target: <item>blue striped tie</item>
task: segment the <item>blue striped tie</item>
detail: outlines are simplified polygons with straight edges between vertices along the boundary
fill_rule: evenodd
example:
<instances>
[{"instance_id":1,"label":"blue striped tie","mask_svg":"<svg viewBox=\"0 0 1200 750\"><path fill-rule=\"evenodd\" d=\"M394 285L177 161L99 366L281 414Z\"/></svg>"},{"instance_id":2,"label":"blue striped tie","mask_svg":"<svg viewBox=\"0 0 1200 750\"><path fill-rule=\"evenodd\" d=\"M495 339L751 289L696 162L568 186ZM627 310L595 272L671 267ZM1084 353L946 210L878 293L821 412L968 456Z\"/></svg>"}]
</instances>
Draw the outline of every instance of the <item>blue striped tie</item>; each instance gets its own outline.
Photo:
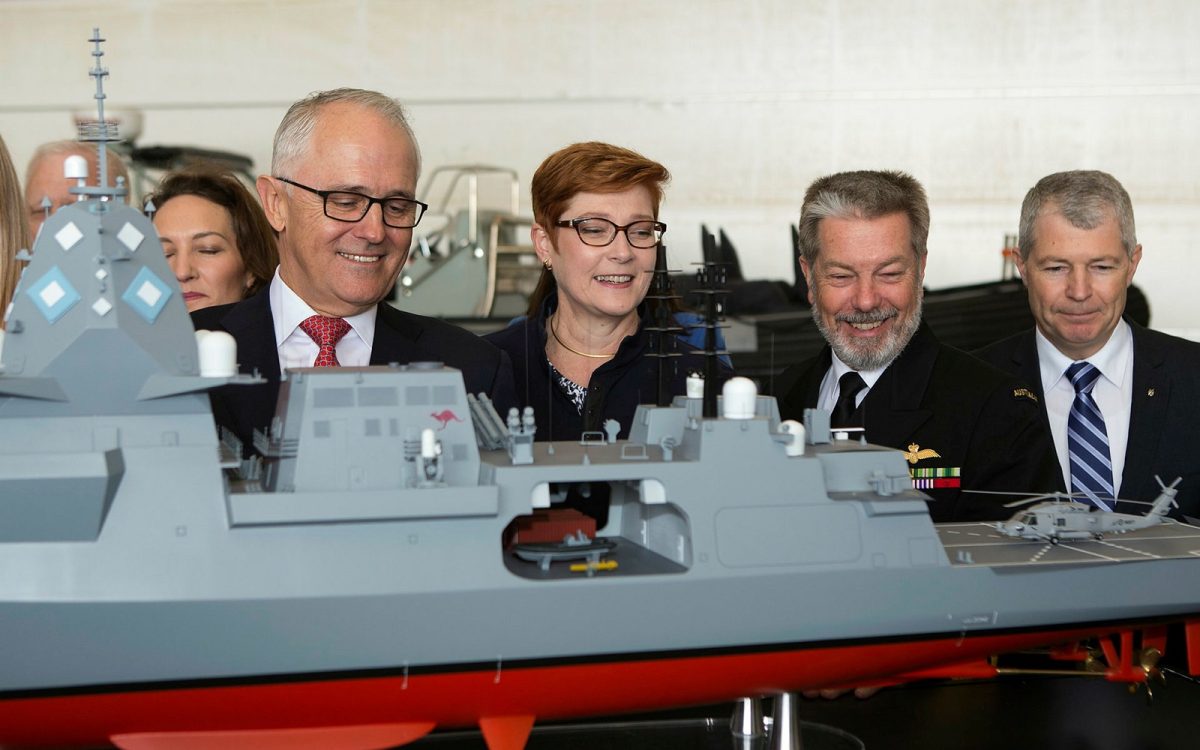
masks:
<instances>
[{"instance_id":1,"label":"blue striped tie","mask_svg":"<svg viewBox=\"0 0 1200 750\"><path fill-rule=\"evenodd\" d=\"M1101 372L1087 361L1074 363L1065 372L1075 388L1076 394L1069 413L1067 425L1072 492L1085 494L1087 500L1102 510L1111 511L1115 495L1108 439L1103 417L1091 393Z\"/></svg>"}]
</instances>

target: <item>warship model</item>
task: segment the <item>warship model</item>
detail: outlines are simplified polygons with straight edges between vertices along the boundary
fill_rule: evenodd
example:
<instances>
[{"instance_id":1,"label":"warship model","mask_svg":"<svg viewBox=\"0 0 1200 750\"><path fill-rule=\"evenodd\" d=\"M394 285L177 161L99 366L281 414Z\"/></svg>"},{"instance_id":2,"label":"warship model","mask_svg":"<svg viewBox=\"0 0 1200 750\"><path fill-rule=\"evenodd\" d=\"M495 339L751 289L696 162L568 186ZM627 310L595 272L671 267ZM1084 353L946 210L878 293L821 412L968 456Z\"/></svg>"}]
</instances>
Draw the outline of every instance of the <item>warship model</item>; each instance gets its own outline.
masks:
<instances>
[{"instance_id":1,"label":"warship model","mask_svg":"<svg viewBox=\"0 0 1200 750\"><path fill-rule=\"evenodd\" d=\"M437 727L480 725L492 750L521 748L535 720L689 705L838 684L859 684L1015 649L1200 615L1200 533L1171 519L1109 540L1046 544L1011 538L988 524L935 526L900 452L830 435L826 416L812 411L803 426L779 420L774 402L740 379L727 386L715 416L702 397L640 408L629 440L535 443L528 414L499 419L486 403L468 396L458 373L436 363L290 370L270 432L255 439L265 462L232 481L239 455L218 438L205 390L255 378L237 374L221 334L196 337L150 221L107 187L102 148L99 186L79 186L80 201L48 218L7 315L0 376L0 746L161 748L313 746L379 748L413 741ZM566 489L610 488L609 519L597 530L553 521ZM104 104L98 32L95 36L97 102ZM109 138L102 113L94 137Z\"/></svg>"}]
</instances>

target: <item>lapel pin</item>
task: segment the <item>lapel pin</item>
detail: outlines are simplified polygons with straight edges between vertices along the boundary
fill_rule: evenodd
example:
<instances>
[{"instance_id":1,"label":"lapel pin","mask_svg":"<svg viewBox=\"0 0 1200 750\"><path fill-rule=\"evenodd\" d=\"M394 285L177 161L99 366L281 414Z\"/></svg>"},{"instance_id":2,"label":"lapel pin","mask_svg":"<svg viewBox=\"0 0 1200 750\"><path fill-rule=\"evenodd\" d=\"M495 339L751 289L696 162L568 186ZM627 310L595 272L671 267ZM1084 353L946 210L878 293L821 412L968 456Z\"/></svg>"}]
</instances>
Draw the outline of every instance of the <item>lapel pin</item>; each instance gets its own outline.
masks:
<instances>
[{"instance_id":1,"label":"lapel pin","mask_svg":"<svg viewBox=\"0 0 1200 750\"><path fill-rule=\"evenodd\" d=\"M1147 392L1147 396L1152 398L1155 394L1155 389L1153 388L1149 388Z\"/></svg>"}]
</instances>

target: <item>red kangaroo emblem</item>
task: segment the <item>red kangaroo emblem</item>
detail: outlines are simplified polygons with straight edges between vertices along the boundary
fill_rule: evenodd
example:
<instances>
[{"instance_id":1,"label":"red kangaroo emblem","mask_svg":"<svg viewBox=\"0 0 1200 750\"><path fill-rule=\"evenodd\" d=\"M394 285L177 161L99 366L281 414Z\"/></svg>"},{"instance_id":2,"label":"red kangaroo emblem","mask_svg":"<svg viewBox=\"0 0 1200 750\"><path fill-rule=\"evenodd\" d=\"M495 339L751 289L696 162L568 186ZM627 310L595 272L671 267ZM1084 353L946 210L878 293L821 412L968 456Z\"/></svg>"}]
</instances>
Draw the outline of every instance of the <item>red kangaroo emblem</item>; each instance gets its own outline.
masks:
<instances>
[{"instance_id":1,"label":"red kangaroo emblem","mask_svg":"<svg viewBox=\"0 0 1200 750\"><path fill-rule=\"evenodd\" d=\"M450 421L462 422L462 420L449 409L446 409L440 412L433 412L430 416L441 423L439 431L444 430Z\"/></svg>"}]
</instances>

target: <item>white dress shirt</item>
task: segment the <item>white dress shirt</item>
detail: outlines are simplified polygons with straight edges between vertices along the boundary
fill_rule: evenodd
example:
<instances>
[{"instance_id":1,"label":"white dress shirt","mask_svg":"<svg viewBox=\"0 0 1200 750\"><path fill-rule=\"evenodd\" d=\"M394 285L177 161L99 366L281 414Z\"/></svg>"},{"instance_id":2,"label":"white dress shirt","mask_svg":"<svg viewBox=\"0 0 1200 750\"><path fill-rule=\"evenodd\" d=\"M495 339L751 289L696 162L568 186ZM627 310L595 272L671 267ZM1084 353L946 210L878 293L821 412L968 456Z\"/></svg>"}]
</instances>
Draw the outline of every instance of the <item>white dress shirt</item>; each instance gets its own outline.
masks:
<instances>
[{"instance_id":1,"label":"white dress shirt","mask_svg":"<svg viewBox=\"0 0 1200 750\"><path fill-rule=\"evenodd\" d=\"M1119 496L1127 445L1133 386L1133 348L1131 327L1122 319L1109 340L1100 350L1086 360L1102 373L1091 392L1104 419L1109 445L1114 487ZM1071 487L1071 481L1067 431L1067 421L1075 395L1074 386L1065 374L1066 369L1075 362L1057 349L1038 329L1035 335L1046 410L1054 444L1067 489Z\"/></svg>"},{"instance_id":2,"label":"white dress shirt","mask_svg":"<svg viewBox=\"0 0 1200 750\"><path fill-rule=\"evenodd\" d=\"M306 319L317 313L282 281L277 268L269 290L269 301L274 323L274 331L281 373L288 368L312 367L320 347L298 326ZM352 328L337 344L335 349L339 364L343 366L364 366L369 365L378 308L373 306L365 312L344 319Z\"/></svg>"},{"instance_id":3,"label":"white dress shirt","mask_svg":"<svg viewBox=\"0 0 1200 750\"><path fill-rule=\"evenodd\" d=\"M832 412L837 402L839 393L839 381L842 375L853 370L836 355L832 352L832 362L823 379L820 387L817 408ZM867 385L856 396L855 407L860 406L870 390L878 380L887 366L878 369L857 371Z\"/></svg>"}]
</instances>

